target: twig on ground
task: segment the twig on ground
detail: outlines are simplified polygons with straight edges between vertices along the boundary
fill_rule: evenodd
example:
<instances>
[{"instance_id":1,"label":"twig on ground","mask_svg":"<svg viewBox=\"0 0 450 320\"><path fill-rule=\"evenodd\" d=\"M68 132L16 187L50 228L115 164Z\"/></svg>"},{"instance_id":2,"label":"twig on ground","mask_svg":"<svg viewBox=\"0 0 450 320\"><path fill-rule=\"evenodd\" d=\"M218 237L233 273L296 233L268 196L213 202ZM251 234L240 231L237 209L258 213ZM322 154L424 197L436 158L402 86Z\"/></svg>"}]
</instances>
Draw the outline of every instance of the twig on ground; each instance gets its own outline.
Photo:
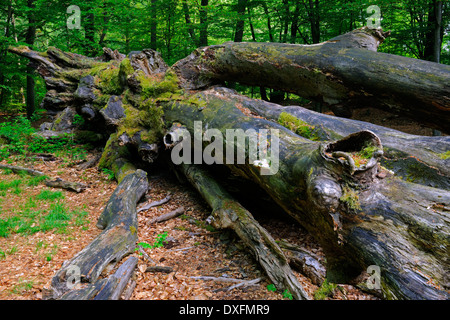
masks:
<instances>
[{"instance_id":1,"label":"twig on ground","mask_svg":"<svg viewBox=\"0 0 450 320\"><path fill-rule=\"evenodd\" d=\"M152 219L147 223L149 224L158 223L163 222L176 217L184 213L185 210L184 207L180 207L168 213Z\"/></svg>"},{"instance_id":2,"label":"twig on ground","mask_svg":"<svg viewBox=\"0 0 450 320\"><path fill-rule=\"evenodd\" d=\"M164 199L157 201L155 201L149 204L145 205L138 209L137 208L137 213L147 210L153 207L161 205L167 202L171 199L171 195L169 193L169 195L164 198Z\"/></svg>"}]
</instances>

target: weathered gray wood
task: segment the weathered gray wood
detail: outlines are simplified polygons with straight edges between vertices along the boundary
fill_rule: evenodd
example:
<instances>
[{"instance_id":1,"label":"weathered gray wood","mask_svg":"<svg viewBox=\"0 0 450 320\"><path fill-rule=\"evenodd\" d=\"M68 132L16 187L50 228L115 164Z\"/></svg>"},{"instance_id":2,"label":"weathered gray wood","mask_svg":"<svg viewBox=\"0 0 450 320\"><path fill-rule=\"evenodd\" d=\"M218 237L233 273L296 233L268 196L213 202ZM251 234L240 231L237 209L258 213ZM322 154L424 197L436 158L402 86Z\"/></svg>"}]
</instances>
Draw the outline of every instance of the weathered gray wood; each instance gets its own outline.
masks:
<instances>
[{"instance_id":1,"label":"weathered gray wood","mask_svg":"<svg viewBox=\"0 0 450 320\"><path fill-rule=\"evenodd\" d=\"M427 137L408 134L392 129L361 121L337 117L323 114L297 106L282 106L261 100L251 99L238 94L230 89L226 93L256 115L278 122L282 113L289 114L317 129L317 139L322 141L337 140L356 132L365 130L369 130L375 133L383 143L384 153L381 164L390 169L405 180L433 187L450 190L450 159L443 156L450 148L450 136Z\"/></svg>"},{"instance_id":2,"label":"weathered gray wood","mask_svg":"<svg viewBox=\"0 0 450 320\"><path fill-rule=\"evenodd\" d=\"M148 189L148 184L146 173L140 169L135 172L128 175L123 179L114 192L98 220L97 227L104 231L98 236L87 246L71 259L65 263L52 279L51 290L53 291L52 298L57 299L63 296L66 292L70 291L67 285L67 281L68 277L67 273L69 269L75 267L79 269L82 283L89 283L98 289L97 281L103 270L110 264L115 264L125 256L133 252L136 244L138 224L137 220L136 207L137 202ZM70 293L69 297L74 298Z\"/></svg>"},{"instance_id":3,"label":"weathered gray wood","mask_svg":"<svg viewBox=\"0 0 450 320\"><path fill-rule=\"evenodd\" d=\"M312 142L293 133L273 122L248 116L241 111L242 105L224 90L216 88L197 93L197 97L206 103L207 107L203 111L192 114L186 106L179 102L168 105L165 111L166 121L181 122L194 135L194 121L202 121L202 128L216 128L226 137L226 129L280 129L279 172L269 176L261 175L260 168L251 164L228 166L234 173L253 180L260 186L287 212L293 217L320 242L327 257L327 279L339 283L350 281L371 265L377 265L382 269L381 278L383 292L387 298L414 299L448 299L448 282L445 270L448 262L444 252L448 250L450 229L448 205L450 201L450 193L441 189L427 188L416 184L406 183L386 172L375 163L372 167L354 171L347 161L334 158L332 154L347 153L361 149L366 142L380 143L379 138L371 132L363 131L334 142ZM430 276L434 281L419 281L422 272Z\"/></svg>"},{"instance_id":4,"label":"weathered gray wood","mask_svg":"<svg viewBox=\"0 0 450 320\"><path fill-rule=\"evenodd\" d=\"M185 210L184 207L180 207L176 209L165 214L154 218L149 221L148 224L158 223L163 222L176 217L184 213Z\"/></svg>"},{"instance_id":5,"label":"weathered gray wood","mask_svg":"<svg viewBox=\"0 0 450 320\"><path fill-rule=\"evenodd\" d=\"M310 298L291 270L282 251L271 236L253 217L250 212L243 207L206 172L201 167L194 165L180 165L180 169L186 176L191 183L200 193L212 209L212 215L213 219L212 224L216 229L232 229L240 238L250 250L275 286L282 291L287 290L297 299L301 300Z\"/></svg>"}]
</instances>

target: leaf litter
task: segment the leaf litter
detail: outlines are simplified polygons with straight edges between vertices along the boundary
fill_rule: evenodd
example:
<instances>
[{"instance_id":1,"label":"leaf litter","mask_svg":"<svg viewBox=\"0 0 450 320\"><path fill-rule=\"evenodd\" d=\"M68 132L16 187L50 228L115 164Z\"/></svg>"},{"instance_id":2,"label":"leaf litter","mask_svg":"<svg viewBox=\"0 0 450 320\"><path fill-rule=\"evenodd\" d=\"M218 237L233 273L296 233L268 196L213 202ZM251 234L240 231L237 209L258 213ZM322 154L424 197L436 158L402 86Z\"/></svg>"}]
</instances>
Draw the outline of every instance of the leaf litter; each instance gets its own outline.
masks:
<instances>
[{"instance_id":1,"label":"leaf litter","mask_svg":"<svg viewBox=\"0 0 450 320\"><path fill-rule=\"evenodd\" d=\"M145 243L150 245L143 249L151 261L137 251L133 253L139 260L133 279L137 284L129 299L136 300L274 300L288 299L280 290L268 290L271 282L243 243L232 231L222 230L211 230L205 222L210 214L210 209L200 196L187 184L182 184L166 171L156 176L149 176L150 189L143 200L147 203L162 200L170 194L170 202L138 212L138 243ZM117 186L116 182L108 180L106 175L93 168L80 171L74 166L67 166L61 159L50 162L34 162L33 167L51 176L87 184L88 188L81 193L64 192L64 201L71 208L83 208L88 214L87 218L89 222L80 226L69 226L65 233L39 232L27 236L13 233L7 238L0 237L0 265L0 299L16 300L20 299L33 300L42 299L44 288L48 288L52 278L66 260L70 259L87 245L101 232L96 226L97 219ZM284 240L309 250L319 256L324 257L320 247L309 234L291 221L268 219L260 222L276 240ZM28 197L35 196L47 188L42 183L36 186L24 187L20 194L9 193L1 203L0 218L4 217ZM338 285L342 289L337 291L328 299L377 299L350 285ZM234 283L219 281L202 281L194 278L204 276L247 280L262 279L257 284L227 290ZM181 207L186 208L181 216L159 223L149 223L152 219ZM293 272L312 298L318 288L306 277L299 273ZM166 267L171 267L173 271L169 273L147 272L147 267L155 265ZM154 246L164 233L166 236L162 246ZM0 182L15 176L0 174ZM30 166L30 163L18 162L14 165Z\"/></svg>"}]
</instances>

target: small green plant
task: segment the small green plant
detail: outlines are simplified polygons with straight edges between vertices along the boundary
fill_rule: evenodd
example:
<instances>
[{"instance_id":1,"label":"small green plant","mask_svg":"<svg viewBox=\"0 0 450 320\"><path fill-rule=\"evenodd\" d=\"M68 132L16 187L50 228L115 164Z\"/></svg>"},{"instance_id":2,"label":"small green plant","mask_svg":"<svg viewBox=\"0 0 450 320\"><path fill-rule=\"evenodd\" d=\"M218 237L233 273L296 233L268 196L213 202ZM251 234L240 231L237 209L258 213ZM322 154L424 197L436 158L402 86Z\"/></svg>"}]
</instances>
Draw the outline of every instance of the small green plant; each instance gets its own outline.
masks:
<instances>
[{"instance_id":1,"label":"small green plant","mask_svg":"<svg viewBox=\"0 0 450 320\"><path fill-rule=\"evenodd\" d=\"M111 171L113 170L107 168L103 168L102 171L105 175L107 175L108 180L113 180L115 179L115 175L114 171Z\"/></svg>"},{"instance_id":2,"label":"small green plant","mask_svg":"<svg viewBox=\"0 0 450 320\"><path fill-rule=\"evenodd\" d=\"M286 289L283 293L283 298L290 299L288 300L293 300L293 295Z\"/></svg>"},{"instance_id":3,"label":"small green plant","mask_svg":"<svg viewBox=\"0 0 450 320\"><path fill-rule=\"evenodd\" d=\"M23 293L32 289L33 285L34 284L32 280L25 280L19 279L19 283L13 286L12 290L10 291L14 294L23 294Z\"/></svg>"},{"instance_id":4,"label":"small green plant","mask_svg":"<svg viewBox=\"0 0 450 320\"><path fill-rule=\"evenodd\" d=\"M322 284L320 288L314 293L314 299L317 300L324 300L329 297L332 297L336 288L337 288L337 284L329 283L326 279Z\"/></svg>"},{"instance_id":5,"label":"small green plant","mask_svg":"<svg viewBox=\"0 0 450 320\"><path fill-rule=\"evenodd\" d=\"M282 112L279 117L278 123L290 130L301 136L310 140L316 141L320 140L315 131L315 127L305 122L286 112Z\"/></svg>"},{"instance_id":6,"label":"small green plant","mask_svg":"<svg viewBox=\"0 0 450 320\"><path fill-rule=\"evenodd\" d=\"M165 232L164 233L157 235L155 242L154 241L153 245L143 242L138 243L138 246L142 247L144 249L151 249L156 248L163 247L165 241L169 233ZM140 249L136 248L135 251L137 251ZM141 255L143 254L141 253L140 253Z\"/></svg>"},{"instance_id":7,"label":"small green plant","mask_svg":"<svg viewBox=\"0 0 450 320\"><path fill-rule=\"evenodd\" d=\"M267 290L270 292L276 292L277 289L276 288L274 284L270 284L267 286Z\"/></svg>"}]
</instances>

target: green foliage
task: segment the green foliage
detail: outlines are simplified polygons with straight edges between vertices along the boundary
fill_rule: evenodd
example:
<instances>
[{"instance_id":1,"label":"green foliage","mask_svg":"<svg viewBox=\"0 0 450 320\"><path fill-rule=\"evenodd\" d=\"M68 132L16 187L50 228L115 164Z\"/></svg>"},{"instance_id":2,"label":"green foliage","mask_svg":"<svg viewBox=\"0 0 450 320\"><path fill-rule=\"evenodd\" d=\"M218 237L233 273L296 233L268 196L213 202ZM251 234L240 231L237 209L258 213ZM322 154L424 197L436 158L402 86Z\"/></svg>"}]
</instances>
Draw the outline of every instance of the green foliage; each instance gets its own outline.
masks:
<instances>
[{"instance_id":1,"label":"green foliage","mask_svg":"<svg viewBox=\"0 0 450 320\"><path fill-rule=\"evenodd\" d=\"M55 138L47 139L35 134L37 130L33 128L30 121L23 116L16 116L13 121L0 123L0 139L4 141L0 148L0 160L6 159L12 155L17 155L23 157L28 153L49 153L62 152L75 160L80 160L86 158L86 150L82 147L77 145L74 140L73 135L69 134L65 134Z\"/></svg>"},{"instance_id":2,"label":"green foliage","mask_svg":"<svg viewBox=\"0 0 450 320\"><path fill-rule=\"evenodd\" d=\"M62 191L61 191L42 190L41 191L36 197L37 200L52 200L63 199L64 197L64 195Z\"/></svg>"},{"instance_id":3,"label":"green foliage","mask_svg":"<svg viewBox=\"0 0 450 320\"><path fill-rule=\"evenodd\" d=\"M322 284L320 288L314 293L314 299L317 300L324 300L329 297L332 297L336 288L337 288L337 284L329 283L326 279Z\"/></svg>"},{"instance_id":4,"label":"green foliage","mask_svg":"<svg viewBox=\"0 0 450 320\"><path fill-rule=\"evenodd\" d=\"M157 235L157 236L154 243L152 245L145 242L139 242L137 245L142 247L144 249L151 249L163 247L165 241L168 235L168 233L167 232L163 232L162 234ZM135 251L137 251L140 249L136 248ZM140 253L141 255L143 254L141 253Z\"/></svg>"}]
</instances>

